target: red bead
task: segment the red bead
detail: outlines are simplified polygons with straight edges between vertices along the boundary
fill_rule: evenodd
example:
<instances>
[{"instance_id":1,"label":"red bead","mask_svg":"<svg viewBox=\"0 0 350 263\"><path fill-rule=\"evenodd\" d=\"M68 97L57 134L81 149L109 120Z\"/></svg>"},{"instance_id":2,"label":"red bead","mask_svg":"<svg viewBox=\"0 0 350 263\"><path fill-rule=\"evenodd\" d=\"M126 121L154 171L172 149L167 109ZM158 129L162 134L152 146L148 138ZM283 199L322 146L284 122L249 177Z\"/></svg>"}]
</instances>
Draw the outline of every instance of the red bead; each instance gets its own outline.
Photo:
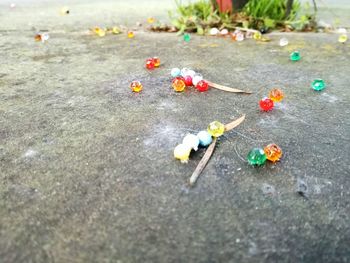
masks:
<instances>
[{"instance_id":1,"label":"red bead","mask_svg":"<svg viewBox=\"0 0 350 263\"><path fill-rule=\"evenodd\" d=\"M193 86L192 79L192 77L190 76L185 76L184 79L185 83L187 87L189 86Z\"/></svg>"},{"instance_id":2,"label":"red bead","mask_svg":"<svg viewBox=\"0 0 350 263\"><path fill-rule=\"evenodd\" d=\"M151 58L149 59L147 59L146 62L146 68L150 70L153 70L155 67L155 63L153 59Z\"/></svg>"},{"instance_id":3,"label":"red bead","mask_svg":"<svg viewBox=\"0 0 350 263\"><path fill-rule=\"evenodd\" d=\"M198 82L196 86L197 90L200 92L204 92L208 90L209 88L209 86L207 82L203 80L202 80Z\"/></svg>"},{"instance_id":4,"label":"red bead","mask_svg":"<svg viewBox=\"0 0 350 263\"><path fill-rule=\"evenodd\" d=\"M264 99L260 100L259 104L261 109L264 111L268 111L273 109L274 105L273 101L271 99L267 98L262 98Z\"/></svg>"}]
</instances>

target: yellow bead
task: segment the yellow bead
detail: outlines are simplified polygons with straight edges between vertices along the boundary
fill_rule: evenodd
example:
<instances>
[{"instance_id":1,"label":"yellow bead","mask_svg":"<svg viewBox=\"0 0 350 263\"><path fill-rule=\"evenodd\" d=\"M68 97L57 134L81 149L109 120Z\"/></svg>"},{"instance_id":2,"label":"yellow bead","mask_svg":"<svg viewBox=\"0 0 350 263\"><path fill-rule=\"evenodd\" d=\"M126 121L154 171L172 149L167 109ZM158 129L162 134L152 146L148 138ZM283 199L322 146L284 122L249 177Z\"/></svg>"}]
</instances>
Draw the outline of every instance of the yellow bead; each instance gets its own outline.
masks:
<instances>
[{"instance_id":1,"label":"yellow bead","mask_svg":"<svg viewBox=\"0 0 350 263\"><path fill-rule=\"evenodd\" d=\"M150 25L151 24L155 22L155 18L151 17L149 17L148 19L147 17L147 21Z\"/></svg>"},{"instance_id":2,"label":"yellow bead","mask_svg":"<svg viewBox=\"0 0 350 263\"><path fill-rule=\"evenodd\" d=\"M63 15L68 15L70 12L68 7L63 7L62 9L61 7L60 14Z\"/></svg>"},{"instance_id":3,"label":"yellow bead","mask_svg":"<svg viewBox=\"0 0 350 263\"><path fill-rule=\"evenodd\" d=\"M255 31L257 32L254 32L253 37L255 40L261 40L262 39L262 35L259 31Z\"/></svg>"},{"instance_id":4,"label":"yellow bead","mask_svg":"<svg viewBox=\"0 0 350 263\"><path fill-rule=\"evenodd\" d=\"M184 90L186 86L184 80L177 78L173 80L172 85L173 89L177 92L181 92L184 91Z\"/></svg>"},{"instance_id":5,"label":"yellow bead","mask_svg":"<svg viewBox=\"0 0 350 263\"><path fill-rule=\"evenodd\" d=\"M272 101L277 102L278 102L282 101L284 97L284 93L280 89L276 88L274 89L272 89L269 93L269 97Z\"/></svg>"},{"instance_id":6,"label":"yellow bead","mask_svg":"<svg viewBox=\"0 0 350 263\"><path fill-rule=\"evenodd\" d=\"M130 85L130 87L132 91L137 93L142 91L143 87L140 81L133 81Z\"/></svg>"},{"instance_id":7,"label":"yellow bead","mask_svg":"<svg viewBox=\"0 0 350 263\"><path fill-rule=\"evenodd\" d=\"M128 31L127 36L129 38L134 38L134 32L132 31Z\"/></svg>"},{"instance_id":8,"label":"yellow bead","mask_svg":"<svg viewBox=\"0 0 350 263\"><path fill-rule=\"evenodd\" d=\"M347 36L346 34L343 34L339 36L338 41L341 43L345 43L346 42L348 37Z\"/></svg>"},{"instance_id":9,"label":"yellow bead","mask_svg":"<svg viewBox=\"0 0 350 263\"><path fill-rule=\"evenodd\" d=\"M183 144L179 144L181 145L176 146L174 150L174 156L175 158L180 160L182 163L186 163L188 162L191 150L192 149L188 146Z\"/></svg>"},{"instance_id":10,"label":"yellow bead","mask_svg":"<svg viewBox=\"0 0 350 263\"><path fill-rule=\"evenodd\" d=\"M282 151L280 147L278 145L274 144L268 144L264 149L264 151L266 155L268 160L274 162L279 161L282 156Z\"/></svg>"},{"instance_id":11,"label":"yellow bead","mask_svg":"<svg viewBox=\"0 0 350 263\"><path fill-rule=\"evenodd\" d=\"M106 31L104 29L97 27L96 26L93 30L93 32L99 36L100 37L104 37L106 35Z\"/></svg>"},{"instance_id":12,"label":"yellow bead","mask_svg":"<svg viewBox=\"0 0 350 263\"><path fill-rule=\"evenodd\" d=\"M215 122L210 123L207 129L208 133L212 136L214 137L218 137L222 135L225 131L225 125L217 121L213 121Z\"/></svg>"},{"instance_id":13,"label":"yellow bead","mask_svg":"<svg viewBox=\"0 0 350 263\"><path fill-rule=\"evenodd\" d=\"M120 34L121 32L121 30L117 27L113 27L111 31L112 31L113 34Z\"/></svg>"}]
</instances>

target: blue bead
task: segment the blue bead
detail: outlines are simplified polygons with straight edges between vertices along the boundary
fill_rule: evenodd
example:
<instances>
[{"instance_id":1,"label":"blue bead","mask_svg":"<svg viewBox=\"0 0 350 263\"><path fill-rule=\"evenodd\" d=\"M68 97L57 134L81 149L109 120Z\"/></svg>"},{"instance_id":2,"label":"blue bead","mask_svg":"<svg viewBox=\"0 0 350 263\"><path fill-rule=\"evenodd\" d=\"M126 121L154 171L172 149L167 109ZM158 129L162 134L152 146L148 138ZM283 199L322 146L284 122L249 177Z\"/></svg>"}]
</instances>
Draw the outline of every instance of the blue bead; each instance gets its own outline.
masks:
<instances>
[{"instance_id":1,"label":"blue bead","mask_svg":"<svg viewBox=\"0 0 350 263\"><path fill-rule=\"evenodd\" d=\"M206 147L212 143L212 136L206 131L201 131L197 134L198 140L199 138L200 144L201 146Z\"/></svg>"},{"instance_id":2,"label":"blue bead","mask_svg":"<svg viewBox=\"0 0 350 263\"><path fill-rule=\"evenodd\" d=\"M181 72L182 71L178 68L173 68L171 71L171 76L175 78L175 77L180 76Z\"/></svg>"}]
</instances>

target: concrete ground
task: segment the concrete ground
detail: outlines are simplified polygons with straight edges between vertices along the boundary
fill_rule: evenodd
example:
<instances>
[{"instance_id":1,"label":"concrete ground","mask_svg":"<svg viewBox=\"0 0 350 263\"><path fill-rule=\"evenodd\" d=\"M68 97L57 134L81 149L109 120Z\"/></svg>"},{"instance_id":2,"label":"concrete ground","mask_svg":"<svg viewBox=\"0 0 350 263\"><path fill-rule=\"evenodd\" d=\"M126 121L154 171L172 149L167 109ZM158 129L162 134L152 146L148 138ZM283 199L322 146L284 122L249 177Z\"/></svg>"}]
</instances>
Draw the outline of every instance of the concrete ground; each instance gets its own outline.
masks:
<instances>
[{"instance_id":1,"label":"concrete ground","mask_svg":"<svg viewBox=\"0 0 350 263\"><path fill-rule=\"evenodd\" d=\"M140 2L133 0L124 5L118 1L70 2L71 15L62 17L57 14L62 4L55 1L18 2L15 9L9 10L7 3L0 3L0 100L0 262L350 262L350 190L349 140L350 136L349 43L340 45L335 34L272 33L270 43L257 43L250 39L239 43L223 38L193 36L188 44L175 34L155 33L138 30L134 39L129 39L124 35L111 35L101 38L86 34L86 29L96 25L106 26L121 23L131 26L151 15L166 19L166 10L172 1L156 1ZM220 139L213 156L194 189L187 188L187 181L203 154L203 149L194 154L186 166L173 159L172 151L186 133L203 129L213 120L228 122L246 113L246 122ZM191 89L180 95L171 90L169 72L172 67L188 67L200 72L209 80L234 87L254 91L252 95L230 94L213 89L203 94ZM248 165L244 158L252 147L263 147L272 142L279 144L285 153L280 162L257 168ZM258 110L258 102L273 87L283 88L286 99L271 112L263 113ZM51 38L46 44L33 42L34 28L49 30ZM150 72L144 68L145 58L158 55L162 61L161 68ZM309 85L315 77L326 80L327 88L321 92L314 92ZM139 94L132 94L127 86L136 79L143 83L145 89ZM303 59L295 64L288 60L289 52L299 49ZM290 45L281 49L277 41L283 36L289 39ZM297 193L301 187L305 190L304 196ZM126 13L135 9L134 17Z\"/></svg>"}]
</instances>

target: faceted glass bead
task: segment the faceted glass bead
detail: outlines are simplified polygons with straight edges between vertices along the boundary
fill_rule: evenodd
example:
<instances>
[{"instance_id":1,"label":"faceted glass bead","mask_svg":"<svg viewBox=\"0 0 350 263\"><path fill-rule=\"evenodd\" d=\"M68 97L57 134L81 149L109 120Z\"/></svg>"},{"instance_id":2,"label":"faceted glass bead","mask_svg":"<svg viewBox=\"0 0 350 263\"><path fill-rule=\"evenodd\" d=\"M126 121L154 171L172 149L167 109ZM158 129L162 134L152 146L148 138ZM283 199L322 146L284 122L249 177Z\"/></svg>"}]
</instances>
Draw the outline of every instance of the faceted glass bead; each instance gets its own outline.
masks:
<instances>
[{"instance_id":1,"label":"faceted glass bead","mask_svg":"<svg viewBox=\"0 0 350 263\"><path fill-rule=\"evenodd\" d=\"M120 34L121 32L120 28L115 26L115 28L114 26L111 30L113 34Z\"/></svg>"},{"instance_id":2,"label":"faceted glass bead","mask_svg":"<svg viewBox=\"0 0 350 263\"><path fill-rule=\"evenodd\" d=\"M338 41L341 43L345 43L346 42L348 38L346 34L343 34L339 36Z\"/></svg>"},{"instance_id":3,"label":"faceted glass bead","mask_svg":"<svg viewBox=\"0 0 350 263\"><path fill-rule=\"evenodd\" d=\"M317 91L319 91L323 90L326 86L325 82L321 79L315 79L312 83L312 88Z\"/></svg>"},{"instance_id":4,"label":"faceted glass bead","mask_svg":"<svg viewBox=\"0 0 350 263\"><path fill-rule=\"evenodd\" d=\"M212 143L212 138L211 134L210 134L206 131L200 131L197 135L197 136L199 140L200 145L204 147L206 147Z\"/></svg>"},{"instance_id":5,"label":"faceted glass bead","mask_svg":"<svg viewBox=\"0 0 350 263\"><path fill-rule=\"evenodd\" d=\"M273 89L269 92L269 97L272 101L277 102L281 102L283 100L284 96L284 95L283 91L277 88Z\"/></svg>"},{"instance_id":6,"label":"faceted glass bead","mask_svg":"<svg viewBox=\"0 0 350 263\"><path fill-rule=\"evenodd\" d=\"M209 86L207 82L203 80L202 80L198 82L196 86L196 89L200 92L204 92L208 90L209 88Z\"/></svg>"},{"instance_id":7,"label":"faceted glass bead","mask_svg":"<svg viewBox=\"0 0 350 263\"><path fill-rule=\"evenodd\" d=\"M221 30L220 33L223 37L224 36L228 34L230 32L228 30L224 28L224 29Z\"/></svg>"},{"instance_id":8,"label":"faceted glass bead","mask_svg":"<svg viewBox=\"0 0 350 263\"><path fill-rule=\"evenodd\" d=\"M151 58L150 58L146 60L146 68L150 70L153 70L155 67L155 63L153 59Z\"/></svg>"},{"instance_id":9,"label":"faceted glass bead","mask_svg":"<svg viewBox=\"0 0 350 263\"><path fill-rule=\"evenodd\" d=\"M106 35L106 31L103 29L99 27L95 27L93 30L94 33L100 37L104 37Z\"/></svg>"},{"instance_id":10,"label":"faceted glass bead","mask_svg":"<svg viewBox=\"0 0 350 263\"><path fill-rule=\"evenodd\" d=\"M34 40L38 42L41 41L41 34L37 34L34 36Z\"/></svg>"},{"instance_id":11,"label":"faceted glass bead","mask_svg":"<svg viewBox=\"0 0 350 263\"><path fill-rule=\"evenodd\" d=\"M181 144L179 144L179 145L175 147L174 152L174 156L175 158L180 160L182 163L186 163L188 162L191 150L191 147L187 145Z\"/></svg>"},{"instance_id":12,"label":"faceted glass bead","mask_svg":"<svg viewBox=\"0 0 350 263\"><path fill-rule=\"evenodd\" d=\"M242 32L238 32L236 35L236 41L238 41L239 42L244 40L244 34Z\"/></svg>"},{"instance_id":13,"label":"faceted glass bead","mask_svg":"<svg viewBox=\"0 0 350 263\"><path fill-rule=\"evenodd\" d=\"M247 31L245 37L248 38L253 38L253 33L251 31Z\"/></svg>"},{"instance_id":14,"label":"faceted glass bead","mask_svg":"<svg viewBox=\"0 0 350 263\"><path fill-rule=\"evenodd\" d=\"M159 67L161 63L159 58L158 57L154 57L153 59L154 65L155 67Z\"/></svg>"},{"instance_id":15,"label":"faceted glass bead","mask_svg":"<svg viewBox=\"0 0 350 263\"><path fill-rule=\"evenodd\" d=\"M179 76L181 72L179 68L173 68L171 71L171 76L175 78L175 77Z\"/></svg>"},{"instance_id":16,"label":"faceted glass bead","mask_svg":"<svg viewBox=\"0 0 350 263\"><path fill-rule=\"evenodd\" d=\"M177 92L181 92L184 91L184 90L186 86L185 81L181 78L178 77L173 80L172 85L173 89Z\"/></svg>"},{"instance_id":17,"label":"faceted glass bead","mask_svg":"<svg viewBox=\"0 0 350 263\"><path fill-rule=\"evenodd\" d=\"M274 162L279 161L282 156L282 151L280 147L278 145L274 144L268 144L264 149L264 151L268 160Z\"/></svg>"},{"instance_id":18,"label":"faceted glass bead","mask_svg":"<svg viewBox=\"0 0 350 263\"><path fill-rule=\"evenodd\" d=\"M187 68L182 68L181 71L180 75L183 77L187 76L188 74L189 69Z\"/></svg>"},{"instance_id":19,"label":"faceted glass bead","mask_svg":"<svg viewBox=\"0 0 350 263\"><path fill-rule=\"evenodd\" d=\"M192 79L192 77L190 76L185 76L184 79L185 83L187 87L192 86L193 86Z\"/></svg>"},{"instance_id":20,"label":"faceted glass bead","mask_svg":"<svg viewBox=\"0 0 350 263\"><path fill-rule=\"evenodd\" d=\"M261 109L264 111L268 111L273 109L274 105L273 100L272 100L269 98L262 98L264 99L260 100L259 104Z\"/></svg>"},{"instance_id":21,"label":"faceted glass bead","mask_svg":"<svg viewBox=\"0 0 350 263\"><path fill-rule=\"evenodd\" d=\"M232 41L236 41L237 40L237 36L236 33L232 33L231 36Z\"/></svg>"},{"instance_id":22,"label":"faceted glass bead","mask_svg":"<svg viewBox=\"0 0 350 263\"><path fill-rule=\"evenodd\" d=\"M199 139L196 135L192 134L189 134L185 136L183 140L183 144L188 146L192 149L196 151L198 150L199 143L200 143Z\"/></svg>"},{"instance_id":23,"label":"faceted glass bead","mask_svg":"<svg viewBox=\"0 0 350 263\"><path fill-rule=\"evenodd\" d=\"M193 78L192 79L193 84L195 87L198 83L199 82L202 80L203 80L203 76L200 74L195 74Z\"/></svg>"},{"instance_id":24,"label":"faceted glass bead","mask_svg":"<svg viewBox=\"0 0 350 263\"><path fill-rule=\"evenodd\" d=\"M261 32L257 31L255 33L254 31L253 38L256 40L261 40L262 36Z\"/></svg>"},{"instance_id":25,"label":"faceted glass bead","mask_svg":"<svg viewBox=\"0 0 350 263\"><path fill-rule=\"evenodd\" d=\"M281 38L279 42L279 45L282 47L286 46L290 43L289 42L287 38Z\"/></svg>"},{"instance_id":26,"label":"faceted glass bead","mask_svg":"<svg viewBox=\"0 0 350 263\"><path fill-rule=\"evenodd\" d=\"M186 33L185 33L183 37L183 38L185 42L189 42L191 38L190 34Z\"/></svg>"},{"instance_id":27,"label":"faceted glass bead","mask_svg":"<svg viewBox=\"0 0 350 263\"><path fill-rule=\"evenodd\" d=\"M151 17L149 17L148 19L147 17L147 21L150 25L151 24L155 22L155 18Z\"/></svg>"},{"instance_id":28,"label":"faceted glass bead","mask_svg":"<svg viewBox=\"0 0 350 263\"><path fill-rule=\"evenodd\" d=\"M211 123L208 126L207 130L210 135L214 137L218 137L222 135L225 131L225 125L217 121L215 121Z\"/></svg>"},{"instance_id":29,"label":"faceted glass bead","mask_svg":"<svg viewBox=\"0 0 350 263\"><path fill-rule=\"evenodd\" d=\"M252 165L263 165L266 161L267 157L263 149L259 148L254 148L248 153L247 157L248 163Z\"/></svg>"},{"instance_id":30,"label":"faceted glass bead","mask_svg":"<svg viewBox=\"0 0 350 263\"><path fill-rule=\"evenodd\" d=\"M291 53L290 56L290 60L293 61L299 61L301 58L299 51L295 51Z\"/></svg>"},{"instance_id":31,"label":"faceted glass bead","mask_svg":"<svg viewBox=\"0 0 350 263\"><path fill-rule=\"evenodd\" d=\"M132 31L128 31L127 33L127 37L130 38L134 38L134 32Z\"/></svg>"},{"instance_id":32,"label":"faceted glass bead","mask_svg":"<svg viewBox=\"0 0 350 263\"><path fill-rule=\"evenodd\" d=\"M214 36L220 33L220 31L216 28L211 28L209 34L213 36Z\"/></svg>"},{"instance_id":33,"label":"faceted glass bead","mask_svg":"<svg viewBox=\"0 0 350 263\"><path fill-rule=\"evenodd\" d=\"M137 93L141 91L142 91L143 87L140 81L132 81L132 84L131 82L130 87L132 91Z\"/></svg>"},{"instance_id":34,"label":"faceted glass bead","mask_svg":"<svg viewBox=\"0 0 350 263\"><path fill-rule=\"evenodd\" d=\"M70 12L68 7L63 7L62 9L61 7L60 14L63 15L68 15Z\"/></svg>"}]
</instances>

